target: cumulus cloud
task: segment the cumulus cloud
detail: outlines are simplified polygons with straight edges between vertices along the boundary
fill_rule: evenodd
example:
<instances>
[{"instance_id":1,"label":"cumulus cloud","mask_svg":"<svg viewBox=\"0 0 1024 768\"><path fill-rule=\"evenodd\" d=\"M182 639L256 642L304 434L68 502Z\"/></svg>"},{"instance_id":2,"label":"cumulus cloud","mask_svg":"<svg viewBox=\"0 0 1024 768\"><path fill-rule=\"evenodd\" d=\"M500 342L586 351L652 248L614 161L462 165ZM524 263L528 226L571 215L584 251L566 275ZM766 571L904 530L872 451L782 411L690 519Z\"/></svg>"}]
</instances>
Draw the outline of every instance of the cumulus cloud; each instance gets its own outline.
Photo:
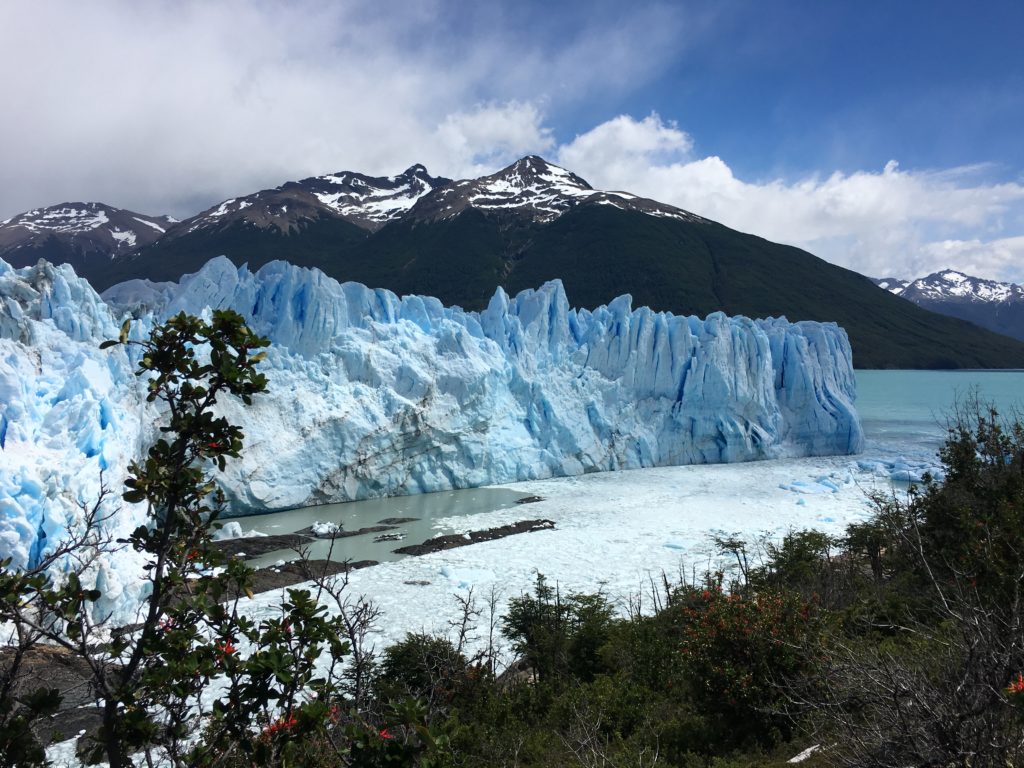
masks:
<instances>
[{"instance_id":1,"label":"cumulus cloud","mask_svg":"<svg viewBox=\"0 0 1024 768\"><path fill-rule=\"evenodd\" d=\"M1021 281L1021 271L1024 264L1024 235L987 241L975 240L946 240L926 244L923 248L929 258L930 264L954 265L962 271L977 275L1007 275L1010 280Z\"/></svg>"},{"instance_id":2,"label":"cumulus cloud","mask_svg":"<svg viewBox=\"0 0 1024 768\"><path fill-rule=\"evenodd\" d=\"M594 93L634 87L662 67L676 52L672 42L681 14L668 5L643 4L621 24L611 24L614 4L599 4L583 18L561 17L556 25L502 24L501 6L453 4L435 0L410 0L398 12L366 0L302 0L286 3L241 0L161 2L55 0L47 3L9 3L0 23L0 83L7 107L0 125L0 219L31 207L68 200L97 199L151 213L187 214L223 198L298 177L345 169L390 175L420 161L436 174L463 176L510 161L526 151L547 151L552 142L541 116L553 99L566 108Z\"/></svg>"},{"instance_id":3,"label":"cumulus cloud","mask_svg":"<svg viewBox=\"0 0 1024 768\"><path fill-rule=\"evenodd\" d=\"M543 115L537 106L530 103L511 102L504 104L479 105L470 111L456 113L446 116L436 131L440 152L454 162L457 167L467 169L466 175L476 176L492 172L496 167L528 154L544 154L555 144L551 129L543 125Z\"/></svg>"},{"instance_id":4,"label":"cumulus cloud","mask_svg":"<svg viewBox=\"0 0 1024 768\"><path fill-rule=\"evenodd\" d=\"M675 124L653 114L641 120L626 116L615 117L558 148L558 159L601 189L622 189L667 202L736 228L774 240L797 245L836 263L868 275L915 277L953 265L980 275L1018 281L1024 279L1020 232L1024 230L1024 184L984 182L985 167L968 167L938 171L902 171L896 161L889 161L882 169L787 180L746 181L739 178L721 157L696 157L692 138Z\"/></svg>"}]
</instances>

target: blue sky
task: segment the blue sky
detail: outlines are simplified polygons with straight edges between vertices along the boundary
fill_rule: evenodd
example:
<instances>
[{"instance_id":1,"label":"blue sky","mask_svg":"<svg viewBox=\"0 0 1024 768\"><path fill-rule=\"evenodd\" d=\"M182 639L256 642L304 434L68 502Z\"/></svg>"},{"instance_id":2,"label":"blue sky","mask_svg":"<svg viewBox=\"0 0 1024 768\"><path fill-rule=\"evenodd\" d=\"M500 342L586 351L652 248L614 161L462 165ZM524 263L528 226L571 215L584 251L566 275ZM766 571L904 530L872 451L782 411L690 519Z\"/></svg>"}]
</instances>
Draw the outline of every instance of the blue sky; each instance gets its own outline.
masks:
<instances>
[{"instance_id":1,"label":"blue sky","mask_svg":"<svg viewBox=\"0 0 1024 768\"><path fill-rule=\"evenodd\" d=\"M132 2L121 0L87 3L6 3L0 11L0 79L9 107L0 126L0 218L66 200L98 200L148 213L188 215L223 199L300 177L346 169L390 175L420 161L434 173L458 177L490 172L526 153L539 153L570 168L599 187L625 189L672 203L746 231L798 246L867 274L912 277L950 265L987 277L1024 281L1024 57L1021 53L1024 3L729 1L699 3L416 0L386 7L362 0Z\"/></svg>"},{"instance_id":2,"label":"blue sky","mask_svg":"<svg viewBox=\"0 0 1024 768\"><path fill-rule=\"evenodd\" d=\"M651 103L663 114L676 116L696 138L698 152L726 157L738 173L755 176L804 173L837 169L849 172L898 159L905 168L942 168L983 162L999 164L991 173L1015 178L1024 170L1024 149L1019 128L1024 118L1024 56L1021 51L1024 2L835 2L728 2L709 25L708 34L698 37L667 66L664 73L617 105L618 111L635 114Z\"/></svg>"}]
</instances>

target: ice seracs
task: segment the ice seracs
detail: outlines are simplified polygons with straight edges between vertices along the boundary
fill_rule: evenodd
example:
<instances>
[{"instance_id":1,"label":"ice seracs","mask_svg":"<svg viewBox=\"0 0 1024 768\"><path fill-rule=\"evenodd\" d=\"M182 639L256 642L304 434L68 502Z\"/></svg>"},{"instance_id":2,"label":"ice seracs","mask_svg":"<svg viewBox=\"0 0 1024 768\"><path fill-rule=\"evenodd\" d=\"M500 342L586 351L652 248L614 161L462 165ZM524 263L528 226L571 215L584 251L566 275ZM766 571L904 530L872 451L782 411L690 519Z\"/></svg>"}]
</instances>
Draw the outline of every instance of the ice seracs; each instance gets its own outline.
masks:
<instances>
[{"instance_id":1,"label":"ice seracs","mask_svg":"<svg viewBox=\"0 0 1024 768\"><path fill-rule=\"evenodd\" d=\"M244 456L220 476L234 513L638 467L856 452L862 443L849 345L844 332L833 324L757 321L715 313L704 319L634 309L627 295L593 311L571 309L559 281L510 297L499 288L486 310L474 314L423 296L402 296L328 278L320 272L273 261L254 274L219 257L177 284L134 282L109 291L106 303L68 267L11 268L0 261L0 552L23 564L37 558L99 496L101 483L118 493L128 460L142 454L160 418L135 375L131 348L98 349L100 341L114 336L125 311L138 313L131 332L138 339L169 314L232 307L273 342L265 366L270 391L248 408L224 401L223 413L245 429ZM121 509L109 525L130 530L145 512L119 502Z\"/></svg>"}]
</instances>

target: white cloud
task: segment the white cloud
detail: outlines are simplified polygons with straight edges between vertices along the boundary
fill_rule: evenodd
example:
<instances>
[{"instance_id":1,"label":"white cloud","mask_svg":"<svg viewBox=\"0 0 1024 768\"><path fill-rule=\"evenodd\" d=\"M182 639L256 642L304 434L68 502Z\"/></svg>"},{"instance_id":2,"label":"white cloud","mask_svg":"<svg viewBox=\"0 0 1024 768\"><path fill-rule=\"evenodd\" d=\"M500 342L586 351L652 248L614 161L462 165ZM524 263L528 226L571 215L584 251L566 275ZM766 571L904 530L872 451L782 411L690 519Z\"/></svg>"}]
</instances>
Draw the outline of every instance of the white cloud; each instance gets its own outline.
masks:
<instances>
[{"instance_id":1,"label":"white cloud","mask_svg":"<svg viewBox=\"0 0 1024 768\"><path fill-rule=\"evenodd\" d=\"M543 115L537 106L530 103L512 102L504 104L479 105L471 111L456 113L446 116L436 131L440 152L461 168L471 169L467 175L479 175L490 172L525 155L546 153L555 143L551 130L543 125Z\"/></svg>"},{"instance_id":2,"label":"white cloud","mask_svg":"<svg viewBox=\"0 0 1024 768\"><path fill-rule=\"evenodd\" d=\"M653 115L641 120L619 115L558 148L558 159L599 188L625 190L667 202L736 228L777 241L798 245L833 262L869 275L915 277L952 265L968 271L968 264L950 260L966 258L980 276L1024 280L1024 260L1019 259L1021 238L1015 233L1024 231L1024 185L1017 183L986 183L976 179L987 169L972 167L935 172L902 171L894 160L879 171L836 172L824 177L753 182L739 179L721 157L694 157L692 139L676 125Z\"/></svg>"},{"instance_id":3,"label":"white cloud","mask_svg":"<svg viewBox=\"0 0 1024 768\"><path fill-rule=\"evenodd\" d=\"M0 121L0 219L32 207L68 200L96 199L150 213L188 214L219 199L307 175L346 169L389 175L420 161L436 174L461 176L552 145L541 114L556 96L561 109L593 94L634 87L657 72L677 52L672 40L682 12L660 4L642 5L621 24L612 24L613 3L579 18L562 13L558 27L548 28L517 18L515 26L496 24L491 5L467 6L435 0L402 3L401 13L366 0L301 0L285 3L238 0L161 2L55 0L43 3L14 3L4 8L0 32L0 84L5 100L4 120Z\"/></svg>"},{"instance_id":4,"label":"white cloud","mask_svg":"<svg viewBox=\"0 0 1024 768\"><path fill-rule=\"evenodd\" d=\"M1024 235L986 241L976 240L948 240L926 244L922 250L928 255L931 264L942 266L927 271L935 271L950 264L969 274L980 275L1007 275L1009 280L1022 281L1021 274L1024 267Z\"/></svg>"}]
</instances>

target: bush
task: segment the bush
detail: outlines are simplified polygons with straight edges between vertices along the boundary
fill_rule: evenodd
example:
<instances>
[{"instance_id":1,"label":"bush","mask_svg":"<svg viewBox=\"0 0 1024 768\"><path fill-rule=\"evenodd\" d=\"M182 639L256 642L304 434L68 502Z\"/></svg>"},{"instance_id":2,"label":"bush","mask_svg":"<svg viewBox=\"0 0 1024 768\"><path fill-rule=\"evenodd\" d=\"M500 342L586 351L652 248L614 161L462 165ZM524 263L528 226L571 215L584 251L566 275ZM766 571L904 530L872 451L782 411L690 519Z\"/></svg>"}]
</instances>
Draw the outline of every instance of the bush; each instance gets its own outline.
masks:
<instances>
[{"instance_id":1,"label":"bush","mask_svg":"<svg viewBox=\"0 0 1024 768\"><path fill-rule=\"evenodd\" d=\"M503 620L503 632L513 643L514 648L541 683L559 684L571 678L585 682L591 680L601 668L600 649L608 639L613 617L613 608L602 594L586 595L572 593L563 597L557 589L549 586L543 576L538 574L533 596L525 595L510 601L508 613Z\"/></svg>"},{"instance_id":2,"label":"bush","mask_svg":"<svg viewBox=\"0 0 1024 768\"><path fill-rule=\"evenodd\" d=\"M381 694L387 698L402 698L410 696L424 700L434 706L447 706L465 686L469 678L468 661L447 638L418 633L409 633L403 640L387 648L384 653L377 685Z\"/></svg>"},{"instance_id":3,"label":"bush","mask_svg":"<svg viewBox=\"0 0 1024 768\"><path fill-rule=\"evenodd\" d=\"M670 610L679 625L679 650L697 709L715 717L710 733L719 748L755 744L767 747L791 736L791 722L785 713L787 701L783 686L811 669L820 631L817 608L797 594L776 590L750 588L729 592L722 589L720 577L709 579L703 587L685 586L677 590Z\"/></svg>"}]
</instances>

